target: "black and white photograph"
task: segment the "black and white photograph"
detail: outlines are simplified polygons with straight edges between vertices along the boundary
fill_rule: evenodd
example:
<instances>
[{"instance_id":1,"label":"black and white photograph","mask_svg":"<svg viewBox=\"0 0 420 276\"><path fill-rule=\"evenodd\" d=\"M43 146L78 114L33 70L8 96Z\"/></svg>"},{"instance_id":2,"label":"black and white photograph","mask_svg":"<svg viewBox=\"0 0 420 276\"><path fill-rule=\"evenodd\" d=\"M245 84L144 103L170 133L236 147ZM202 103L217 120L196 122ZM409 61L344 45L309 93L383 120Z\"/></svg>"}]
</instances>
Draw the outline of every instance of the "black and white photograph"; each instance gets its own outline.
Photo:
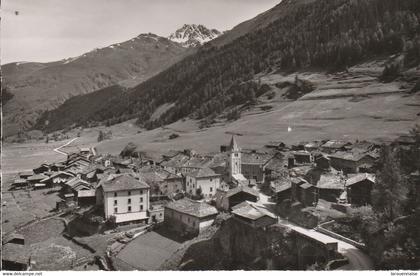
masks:
<instances>
[{"instance_id":1,"label":"black and white photograph","mask_svg":"<svg viewBox=\"0 0 420 276\"><path fill-rule=\"evenodd\" d=\"M194 271L201 273L220 271L230 274L246 273L323 274L351 271L391 276L417 276L420 269L420 0L31 0L2 0L0 21L1 107L1 275L53 275L59 272L102 275L105 271L123 274L157 271L167 274Z\"/></svg>"}]
</instances>

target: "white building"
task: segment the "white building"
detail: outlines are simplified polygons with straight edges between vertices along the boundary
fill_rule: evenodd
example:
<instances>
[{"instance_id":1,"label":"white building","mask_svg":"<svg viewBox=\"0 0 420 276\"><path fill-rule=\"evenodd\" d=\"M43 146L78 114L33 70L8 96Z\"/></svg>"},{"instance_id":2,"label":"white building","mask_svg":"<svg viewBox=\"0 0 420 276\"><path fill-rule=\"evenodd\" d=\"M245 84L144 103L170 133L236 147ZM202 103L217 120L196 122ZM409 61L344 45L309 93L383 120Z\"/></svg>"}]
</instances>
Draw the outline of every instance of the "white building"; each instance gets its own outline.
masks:
<instances>
[{"instance_id":1,"label":"white building","mask_svg":"<svg viewBox=\"0 0 420 276\"><path fill-rule=\"evenodd\" d=\"M137 179L131 175L127 174L116 175L114 174L101 181L96 192L96 197L97 205L103 205L105 217L105 219L110 219L111 217L115 217L115 222L118 223L148 221L149 198L150 200L149 193L150 187L144 181Z\"/></svg>"},{"instance_id":2,"label":"white building","mask_svg":"<svg viewBox=\"0 0 420 276\"><path fill-rule=\"evenodd\" d=\"M186 174L186 192L192 195L198 195L197 191L200 189L203 196L208 199L212 197L216 194L216 190L220 187L221 180L221 176L213 171L212 169L208 168L202 168L195 171Z\"/></svg>"},{"instance_id":3,"label":"white building","mask_svg":"<svg viewBox=\"0 0 420 276\"><path fill-rule=\"evenodd\" d=\"M232 137L229 148L229 155L228 160L226 163L227 168L226 168L228 175L228 181L231 182L235 182L239 184L246 182L248 180L242 175L241 166L242 166L241 161L241 150L236 142L236 141L233 135Z\"/></svg>"}]
</instances>

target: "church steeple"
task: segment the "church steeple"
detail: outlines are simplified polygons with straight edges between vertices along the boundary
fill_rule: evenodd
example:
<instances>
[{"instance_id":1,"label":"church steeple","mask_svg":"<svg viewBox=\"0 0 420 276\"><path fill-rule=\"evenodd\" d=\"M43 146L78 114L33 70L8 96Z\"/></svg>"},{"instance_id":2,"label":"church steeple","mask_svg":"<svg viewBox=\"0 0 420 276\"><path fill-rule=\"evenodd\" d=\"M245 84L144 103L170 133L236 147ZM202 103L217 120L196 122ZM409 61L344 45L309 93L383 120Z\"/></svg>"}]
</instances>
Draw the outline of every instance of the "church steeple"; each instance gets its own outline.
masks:
<instances>
[{"instance_id":1,"label":"church steeple","mask_svg":"<svg viewBox=\"0 0 420 276\"><path fill-rule=\"evenodd\" d=\"M234 136L232 136L229 148L229 156L227 164L227 169L228 173L229 181L232 181L234 175L240 175L241 173L241 152L239 147Z\"/></svg>"},{"instance_id":2,"label":"church steeple","mask_svg":"<svg viewBox=\"0 0 420 276\"><path fill-rule=\"evenodd\" d=\"M238 151L240 150L237 143L235 138L233 134L232 136L229 149L230 151L231 152Z\"/></svg>"}]
</instances>

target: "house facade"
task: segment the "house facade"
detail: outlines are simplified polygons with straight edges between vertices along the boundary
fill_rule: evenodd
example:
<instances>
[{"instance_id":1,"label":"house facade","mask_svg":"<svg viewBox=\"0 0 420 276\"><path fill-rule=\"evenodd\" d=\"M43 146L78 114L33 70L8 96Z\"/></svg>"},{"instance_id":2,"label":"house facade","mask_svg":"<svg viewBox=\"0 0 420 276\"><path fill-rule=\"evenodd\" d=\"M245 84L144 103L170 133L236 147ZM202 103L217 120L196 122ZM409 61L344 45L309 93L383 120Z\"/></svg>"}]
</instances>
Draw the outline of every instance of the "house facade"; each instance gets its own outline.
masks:
<instances>
[{"instance_id":1,"label":"house facade","mask_svg":"<svg viewBox=\"0 0 420 276\"><path fill-rule=\"evenodd\" d=\"M148 221L148 213L150 197L149 191L150 187L144 182L130 175L111 175L100 183L96 193L97 205L103 205L105 219L115 219L115 223L120 224L122 223Z\"/></svg>"},{"instance_id":2,"label":"house facade","mask_svg":"<svg viewBox=\"0 0 420 276\"><path fill-rule=\"evenodd\" d=\"M186 193L193 195L198 195L200 190L204 198L212 198L216 194L216 190L220 187L221 180L221 176L209 168L203 168L196 171L186 174Z\"/></svg>"}]
</instances>

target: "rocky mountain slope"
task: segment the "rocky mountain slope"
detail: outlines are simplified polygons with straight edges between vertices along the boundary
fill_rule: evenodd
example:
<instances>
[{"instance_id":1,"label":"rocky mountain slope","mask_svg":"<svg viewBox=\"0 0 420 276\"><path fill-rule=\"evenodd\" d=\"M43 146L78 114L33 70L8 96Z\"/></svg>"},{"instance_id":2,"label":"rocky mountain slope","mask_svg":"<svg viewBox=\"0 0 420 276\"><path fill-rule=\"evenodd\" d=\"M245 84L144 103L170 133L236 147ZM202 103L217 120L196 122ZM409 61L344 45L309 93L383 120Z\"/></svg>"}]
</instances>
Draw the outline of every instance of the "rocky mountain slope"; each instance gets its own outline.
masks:
<instances>
[{"instance_id":1,"label":"rocky mountain slope","mask_svg":"<svg viewBox=\"0 0 420 276\"><path fill-rule=\"evenodd\" d=\"M401 78L408 92L420 77L415 73L404 77L400 72L414 70L420 63L420 24L420 2L413 0L362 0L358 1L340 0L335 1L321 0L288 0L246 23L247 27L238 27L227 33L234 40L220 48L213 45L218 39L201 47L197 52L161 73L125 93L123 97L114 97L100 110L93 112L86 110L80 120L80 112L76 123L83 125L88 121L108 122L112 119L116 122L136 117L138 124L149 129L169 124L186 117L210 121L229 110L245 105L254 105L256 98L267 92L267 87L259 79L274 72L293 72L316 71L320 72L345 70L350 66L366 61L393 56L383 63L392 77L386 81ZM60 110L43 115L37 126L50 131L62 126L59 120L43 128L45 120L51 121L61 117ZM153 115L155 110L164 105L170 107L157 118ZM241 30L236 36L232 32L239 29L251 30L243 35ZM307 91L292 98L296 100L309 91ZM376 80L381 81L380 73Z\"/></svg>"},{"instance_id":2,"label":"rocky mountain slope","mask_svg":"<svg viewBox=\"0 0 420 276\"><path fill-rule=\"evenodd\" d=\"M197 47L202 45L212 40L221 35L221 32L215 29L209 29L202 25L190 24L185 24L169 36L168 39L175 42L179 43L185 47Z\"/></svg>"},{"instance_id":3,"label":"rocky mountain slope","mask_svg":"<svg viewBox=\"0 0 420 276\"><path fill-rule=\"evenodd\" d=\"M193 51L167 39L153 34L142 34L126 42L114 44L104 48L94 50L77 57L47 63L25 62L10 63L2 66L3 85L13 96L3 108L5 135L14 134L32 126L42 112L56 108L66 100L76 95L86 94L108 86L117 84L130 87L138 84L167 68Z\"/></svg>"}]
</instances>

